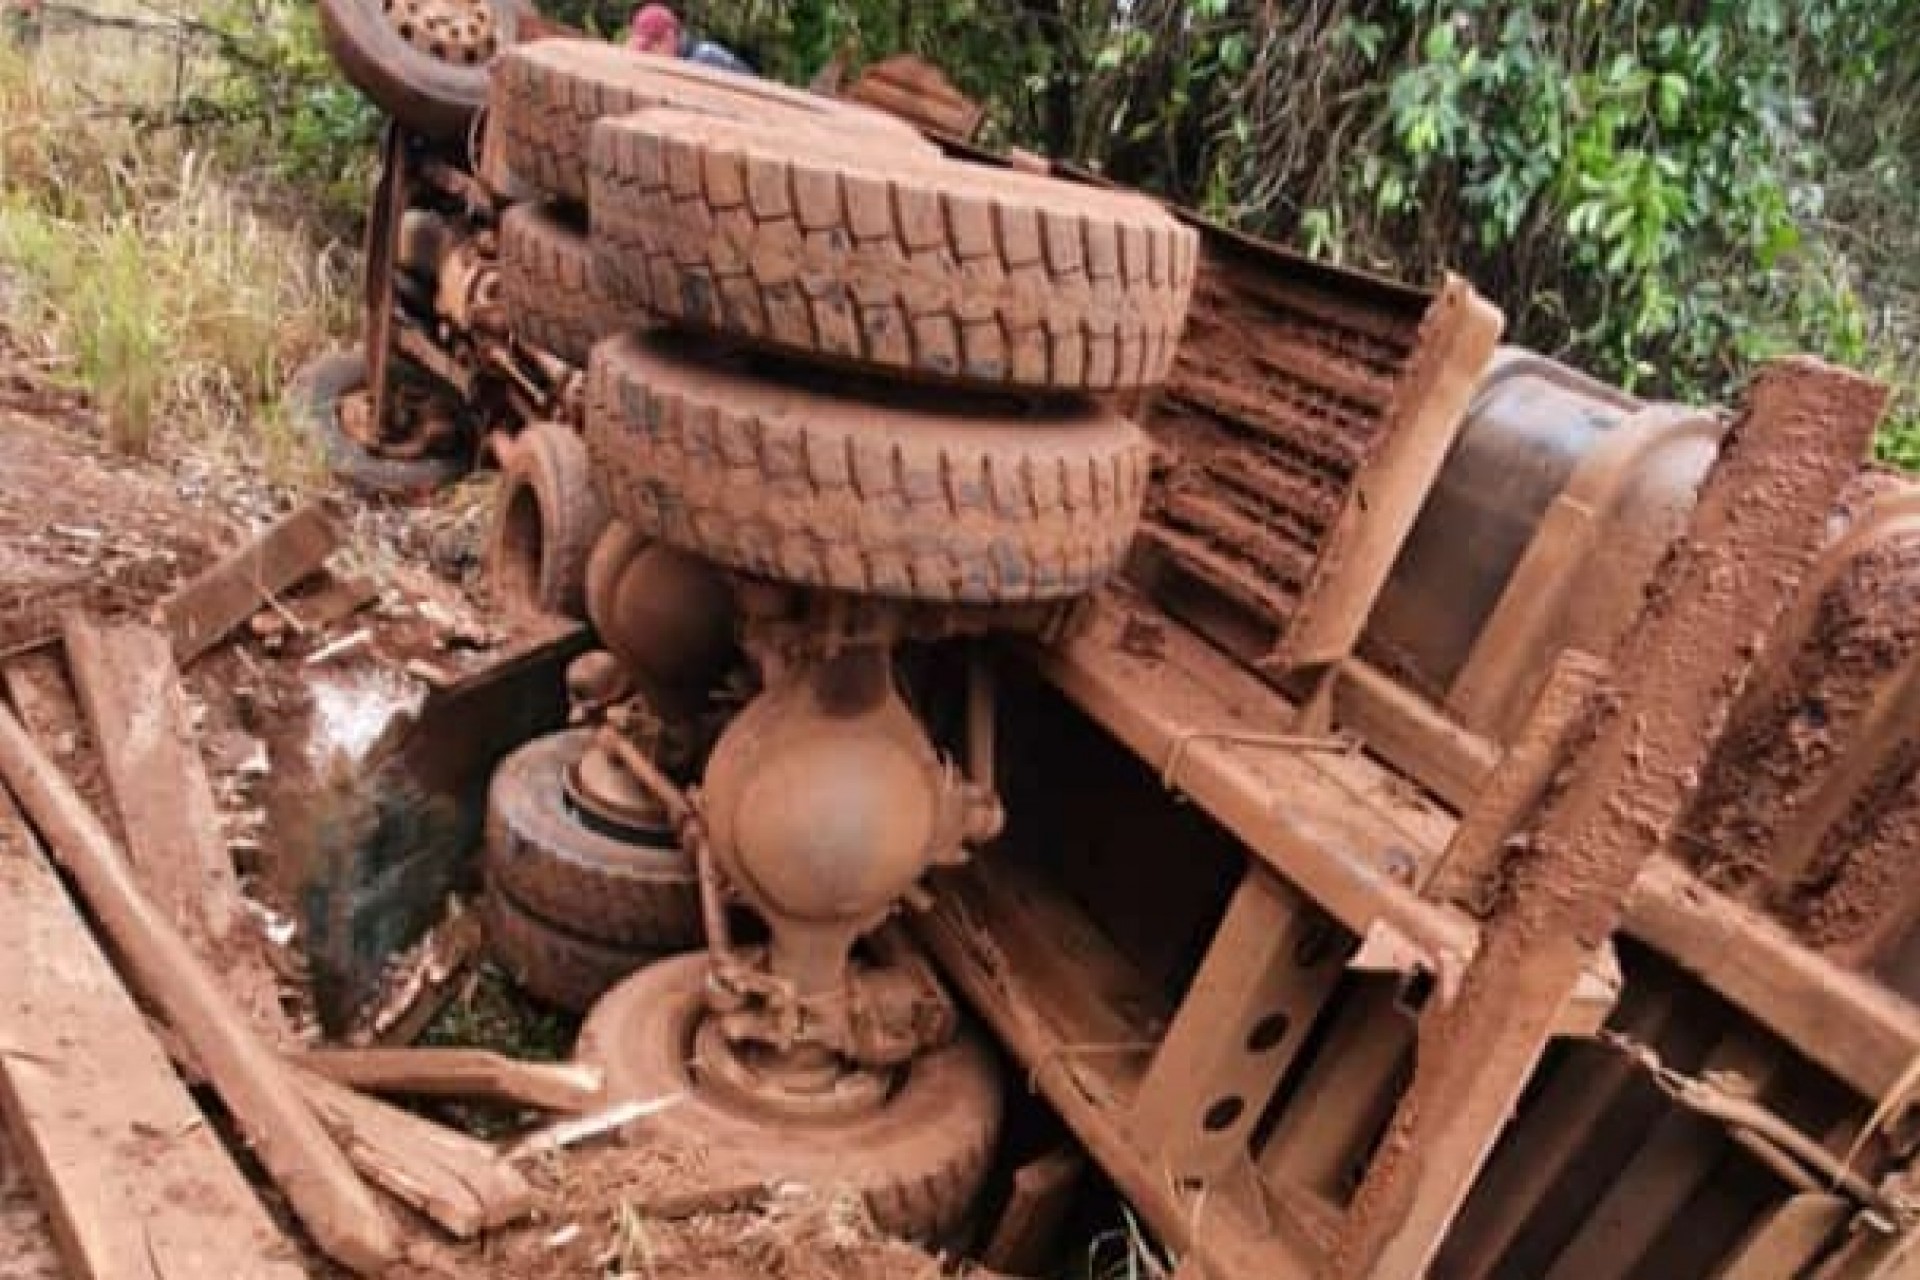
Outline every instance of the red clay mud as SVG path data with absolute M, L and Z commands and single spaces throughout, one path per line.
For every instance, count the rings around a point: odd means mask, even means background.
M 1268 621 L 1282 626 L 1296 610 L 1355 476 L 1382 442 L 1394 393 L 1418 344 L 1421 310 L 1396 296 L 1392 305 L 1371 305 L 1339 294 L 1304 274 L 1280 284 L 1276 271 L 1250 271 L 1210 246 L 1204 253 L 1181 355 L 1148 429 L 1173 456 L 1173 466 L 1151 494 L 1149 536 L 1188 572 Z
M 1415 1076 L 1353 1206 L 1333 1272 L 1354 1279 L 1422 1274 L 1517 1102 L 1585 965 L 1614 930 L 1635 877 L 1669 836 L 1739 689 L 1743 672 L 1826 541 L 1828 516 L 1859 464 L 1886 401 L 1884 387 L 1811 360 L 1774 361 L 1758 374 L 1717 465 L 1705 483 L 1694 520 L 1651 584 L 1647 608 L 1613 664 L 1616 696 L 1541 807 L 1509 897 L 1489 922 L 1457 1000 L 1422 1019 Z
M 1809 623 L 1794 652 L 1780 655 L 1743 700 L 1707 771 L 1705 781 L 1682 825 L 1682 851 L 1712 883 L 1731 888 L 1754 885 L 1764 895 L 1801 893 L 1776 880 L 1765 863 L 1784 831 L 1823 785 L 1841 756 L 1859 740 L 1861 727 L 1884 683 L 1920 650 L 1920 533 L 1890 538 L 1853 559 L 1813 602 Z M 1808 877 L 1815 886 L 1829 874 L 1813 868 Z M 1837 850 L 1829 838 L 1828 859 Z

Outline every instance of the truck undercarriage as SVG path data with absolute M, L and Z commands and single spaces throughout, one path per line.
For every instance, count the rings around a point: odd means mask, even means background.
M 1458 278 L 1426 290 L 1312 261 L 1031 157 L 988 157 L 963 136 L 980 117 L 929 69 L 897 64 L 829 99 L 717 83 L 534 30 L 495 4 L 496 88 L 449 92 L 423 117 L 347 55 L 357 83 L 394 112 L 369 231 L 365 355 L 310 405 L 342 478 L 387 492 L 428 489 L 488 452 L 506 471 L 488 566 L 505 610 L 589 619 L 602 646 L 568 670 L 573 729 L 499 771 L 484 860 L 495 947 L 527 988 L 588 1014 L 579 1050 L 624 1098 L 679 1091 L 699 1102 L 631 1125 L 630 1142 L 712 1143 L 710 1180 L 851 1179 L 883 1228 L 948 1247 L 1062 1213 L 1089 1162 L 1136 1212 L 1185 1280 L 1325 1276 L 1894 1280 L 1920 1274 L 1911 1176 L 1920 1038 L 1920 489 L 1860 464 L 1885 394 L 1868 380 L 1804 359 L 1763 366 L 1734 412 L 1646 402 L 1500 340 L 1501 314 Z M 1007 295 L 1052 317 L 1081 302 L 1111 225 L 1114 290 L 1030 350 L 1006 316 L 968 308 Z M 902 303 L 910 340 L 875 340 L 893 292 L 953 299 L 950 335 Z M 795 249 L 755 184 L 774 162 L 788 166 Z M 728 287 L 804 259 L 799 283 L 742 305 Z M 864 181 L 886 191 L 893 220 L 861 230 Z M 1046 278 L 1026 293 L 992 273 L 1027 266 Z M 930 234 L 911 215 L 916 191 L 941 204 Z M 981 190 L 989 250 L 966 253 Z M 866 275 L 872 245 L 916 250 Z M 739 120 L 701 94 L 754 98 Z M 740 156 L 740 200 L 714 195 Z M 836 180 L 822 214 L 808 176 Z

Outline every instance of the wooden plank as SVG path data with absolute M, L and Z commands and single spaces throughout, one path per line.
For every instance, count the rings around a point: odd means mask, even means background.
M 0 1116 L 25 1164 L 71 1275 L 93 1278 L 224 1276 L 297 1280 L 304 1273 L 247 1180 L 205 1120 L 59 882 L 5 788 L 0 786 L 0 893 L 7 905 L 7 926 L 0 929 Z
M 162 632 L 139 624 L 100 625 L 74 613 L 65 618 L 64 635 L 69 667 L 126 841 L 135 876 L 146 893 L 212 967 L 256 1029 L 284 1043 L 293 1035 L 280 1003 L 278 982 L 257 948 L 235 938 L 236 928 L 244 927 L 244 896 L 228 852 L 211 783 L 196 745 L 168 639 Z
M 292 1059 L 303 1068 L 343 1086 L 368 1092 L 420 1097 L 485 1100 L 535 1108 L 561 1114 L 585 1114 L 604 1105 L 604 1077 L 598 1069 L 585 1064 L 519 1061 L 491 1051 L 473 1049 L 417 1047 L 413 1048 L 331 1048 L 305 1051 Z
M 1257 1163 L 1264 1179 L 1270 1184 L 1295 1186 L 1337 1205 L 1345 1201 L 1364 1147 L 1392 1114 L 1394 1091 L 1411 1056 L 1414 1029 L 1410 1018 L 1398 1007 L 1396 981 L 1370 978 L 1339 1004 L 1332 1029 L 1282 1113 Z
M 1606 669 L 1603 663 L 1578 660 L 1558 660 L 1522 731 L 1478 797 L 1466 811 L 1429 883 L 1428 892 L 1443 900 L 1459 902 L 1482 915 L 1489 911 L 1508 837 L 1524 828 L 1565 759 L 1571 738 L 1600 687 Z
M 233 1115 L 246 1139 L 321 1248 L 342 1264 L 360 1273 L 378 1272 L 396 1259 L 401 1249 L 392 1222 L 289 1083 L 285 1068 L 229 1002 L 215 975 L 137 885 L 116 845 L 69 782 L 30 739 L 10 712 L 0 709 L 0 773 L 78 887 L 92 913 L 147 1000 L 177 1034 Z
M 1177 1179 L 1206 1180 L 1248 1160 L 1250 1136 L 1340 978 L 1345 947 L 1331 921 L 1263 867 L 1250 865 L 1213 937 L 1204 960 L 1157 1050 L 1134 1102 L 1129 1128 L 1135 1144 L 1158 1153 L 1168 1173 Z
M 1041 1275 L 1059 1242 L 1059 1233 L 1084 1178 L 1087 1162 L 1076 1148 L 1060 1146 L 1020 1165 L 1014 1172 L 1008 1201 L 980 1257 L 980 1264 L 994 1271 L 1016 1275 Z
M 1822 1255 L 1838 1231 L 1848 1222 L 1855 1212 L 1850 1202 L 1840 1196 L 1820 1193 L 1805 1193 L 1793 1196 L 1762 1218 L 1740 1247 L 1715 1274 L 1712 1280 L 1799 1280 Z
M 1252 854 L 1354 934 L 1362 936 L 1386 924 L 1408 939 L 1424 967 L 1449 983 L 1473 952 L 1478 931 L 1462 912 L 1425 900 L 1409 886 L 1420 877 L 1421 861 L 1443 848 L 1424 809 L 1406 797 L 1405 783 L 1380 769 L 1376 786 L 1365 781 L 1369 762 L 1338 753 L 1338 744 L 1289 746 L 1291 722 L 1275 723 L 1261 714 L 1286 709 L 1230 660 L 1160 613 L 1152 616 L 1165 641 L 1161 657 L 1130 654 L 1122 642 L 1131 607 L 1117 587 L 1098 596 L 1082 630 L 1058 646 L 1035 653 L 1038 668 L 1059 690 L 1244 843 Z M 1235 676 L 1210 670 L 1217 666 L 1252 684 L 1258 700 L 1222 696 Z
M 203 943 L 220 943 L 230 937 L 243 909 L 239 881 L 226 852 L 212 788 L 192 735 L 169 641 L 163 633 L 139 624 L 98 624 L 77 613 L 65 618 L 64 635 L 70 671 L 120 818 L 133 868 L 144 890 L 184 934 Z
M 256 609 L 320 567 L 341 543 L 340 529 L 318 504 L 309 504 L 290 514 L 174 592 L 160 606 L 177 664 L 184 668 L 249 619 Z
M 1350 486 L 1346 505 L 1328 536 L 1295 614 L 1290 620 L 1274 660 L 1281 669 L 1293 670 L 1336 663 L 1350 655 L 1465 416 L 1471 397 L 1491 359 L 1505 320 L 1498 309 L 1478 296 L 1464 280 L 1449 275 L 1421 323 L 1420 344 L 1412 367 L 1396 383 L 1381 441 Z
M 1657 950 L 1868 1099 L 1878 1100 L 1905 1088 L 1911 1064 L 1920 1060 L 1920 1011 L 1870 977 L 1849 971 L 1807 948 L 1771 920 L 1711 889 L 1674 861 L 1664 857 L 1653 859 L 1642 872 L 1628 901 L 1626 927 L 1632 935 Z
M 1667 839 L 1726 718 L 1752 651 L 1752 640 L 1780 617 L 1826 541 L 1827 517 L 1864 457 L 1887 397 L 1878 383 L 1812 360 L 1783 360 L 1764 365 L 1749 390 L 1742 417 L 1702 491 L 1693 522 L 1615 663 L 1621 689 L 1562 787 L 1548 801 L 1501 909 L 1488 924 L 1457 1001 L 1443 1001 L 1422 1020 L 1416 1070 L 1384 1146 L 1355 1199 L 1330 1273 L 1356 1280 L 1410 1280 L 1423 1275 L 1534 1071 L 1584 970 L 1618 924 L 1637 875 Z
M 534 1207 L 532 1186 L 487 1143 L 356 1092 L 297 1066 L 290 1073 L 299 1091 L 354 1164 L 369 1179 L 461 1240 L 471 1238 L 524 1217 Z

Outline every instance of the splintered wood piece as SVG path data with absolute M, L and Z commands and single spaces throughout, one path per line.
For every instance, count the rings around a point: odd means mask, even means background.
M 60 1253 L 75 1277 L 230 1276 L 264 1280 L 297 1280 L 303 1273 L 245 1177 L 209 1126 L 73 905 L 5 788 L 0 786 L 0 891 L 7 903 L 8 924 L 0 930 L 0 1111 L 53 1227 Z
M 357 1092 L 297 1066 L 291 1072 L 301 1094 L 356 1167 L 372 1182 L 427 1216 L 457 1238 L 468 1239 L 521 1218 L 533 1208 L 533 1188 L 489 1144 Z
M 335 522 L 318 505 L 308 504 L 281 520 L 176 591 L 160 605 L 177 663 L 183 668 L 220 642 L 264 604 L 321 566 L 341 544 L 341 533 Z
M 524 1062 L 485 1050 L 423 1047 L 406 1048 L 320 1049 L 297 1055 L 299 1065 L 338 1084 L 365 1091 L 409 1096 L 485 1100 L 525 1106 L 561 1114 L 583 1115 L 604 1104 L 604 1075 L 588 1064 Z
M 1723 453 L 1704 483 L 1689 529 L 1653 584 L 1645 610 L 1613 660 L 1618 694 L 1531 825 L 1528 856 L 1519 862 L 1457 997 L 1421 1019 L 1414 1077 L 1347 1216 L 1329 1275 L 1355 1280 L 1410 1280 L 1423 1275 L 1518 1102 L 1593 955 L 1619 925 L 1636 878 L 1668 838 L 1724 724 L 1758 639 L 1780 618 L 1827 540 L 1828 517 L 1865 456 L 1888 395 L 1881 385 L 1816 360 L 1773 361 L 1758 371 Z
M 31 739 L 10 712 L 0 708 L 0 774 L 67 871 L 141 993 L 176 1034 L 221 1097 L 250 1145 L 318 1244 L 329 1256 L 358 1273 L 377 1273 L 398 1258 L 401 1243 L 386 1212 L 291 1085 L 287 1069 L 231 1003 L 213 972 L 139 887 L 118 847 L 68 780 Z

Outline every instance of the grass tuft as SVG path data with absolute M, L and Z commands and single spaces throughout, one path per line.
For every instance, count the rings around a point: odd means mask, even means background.
M 276 479 L 293 479 L 310 467 L 277 405 L 290 370 L 352 324 L 350 256 L 296 220 L 261 215 L 252 199 L 260 182 L 213 160 L 177 131 L 140 126 L 142 96 L 163 92 L 173 68 L 171 45 L 92 50 L 81 69 L 82 33 L 60 33 L 31 58 L 0 46 L 0 297 L 15 335 L 38 343 L 64 379 L 92 394 L 112 444 L 128 453 L 149 454 L 160 432 L 177 433 L 184 446 L 223 446 L 262 458 Z M 94 104 L 104 96 L 116 104 L 110 111 Z

